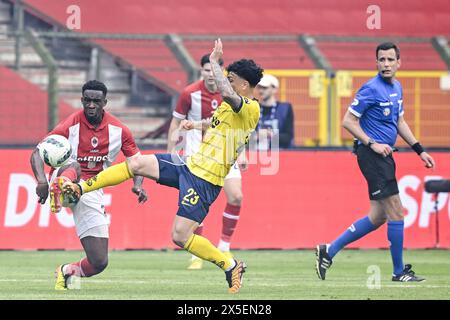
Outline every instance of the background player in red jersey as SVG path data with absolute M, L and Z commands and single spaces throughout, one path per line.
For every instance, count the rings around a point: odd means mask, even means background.
M 182 119 L 197 121 L 210 118 L 222 101 L 222 98 L 216 84 L 209 59 L 209 54 L 205 54 L 201 59 L 200 63 L 201 67 L 201 79 L 187 86 L 182 92 L 174 111 L 168 134 L 168 144 L 167 151 L 170 153 L 176 152 L 178 148 L 179 137 L 178 132 Z M 232 257 L 230 250 L 230 242 L 238 221 L 243 197 L 242 188 L 242 179 L 240 170 L 247 170 L 247 161 L 245 157 L 245 153 L 242 152 L 236 164 L 232 166 L 229 173 L 225 179 L 224 190 L 226 195 L 227 201 L 223 216 L 222 232 L 218 248 L 230 258 Z M 202 132 L 198 130 L 183 131 L 184 140 L 180 142 L 184 150 L 184 155 L 188 156 L 193 154 L 198 151 L 202 140 Z M 192 270 L 202 268 L 203 260 L 193 255 L 192 260 L 188 268 Z M 196 229 L 195 234 L 202 235 L 203 231 L 203 223 Z M 223 67 L 223 60 L 220 58 L 219 64 Z
M 57 212 L 61 210 L 60 196 L 60 185 L 67 180 L 76 181 L 80 179 L 85 180 L 95 175 L 112 164 L 121 150 L 127 158 L 136 156 L 140 153 L 137 147 L 129 129 L 115 117 L 105 111 L 107 88 L 102 82 L 93 80 L 83 84 L 81 102 L 84 109 L 71 115 L 65 120 L 58 124 L 49 134 L 56 134 L 64 136 L 69 140 L 72 146 L 71 162 L 57 170 L 51 170 L 50 189 L 52 194 L 51 199 L 51 205 L 52 211 Z M 77 233 L 87 257 L 77 262 L 60 265 L 56 271 L 57 281 L 54 289 L 65 290 L 72 276 L 89 277 L 102 272 L 108 264 L 108 252 L 109 224 L 104 209 L 102 189 L 82 196 L 76 205 L 71 206 Z M 36 147 L 31 156 L 31 165 L 38 184 L 36 188 L 39 203 L 44 204 L 49 194 L 49 184 L 45 175 L 43 162 Z M 143 204 L 147 199 L 146 193 L 142 186 L 143 177 L 136 176 L 132 190 L 138 197 L 138 201 Z

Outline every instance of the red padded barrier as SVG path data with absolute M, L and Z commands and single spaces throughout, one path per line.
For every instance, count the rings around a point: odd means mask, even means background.
M 311 248 L 320 242 L 328 242 L 334 239 L 356 220 L 367 214 L 369 203 L 366 184 L 357 166 L 356 159 L 350 152 L 328 151 L 303 151 L 299 152 L 283 152 L 279 153 L 278 172 L 274 175 L 261 175 L 267 170 L 276 168 L 276 155 L 272 158 L 258 157 L 258 163 L 251 165 L 248 171 L 243 174 L 244 199 L 239 222 L 232 241 L 232 247 L 245 249 L 254 248 Z M 48 201 L 45 206 L 39 206 L 35 193 L 35 183 L 29 163 L 31 150 L 0 150 L 0 249 L 17 249 L 56 248 L 79 249 L 80 245 L 76 236 L 70 211 L 63 211 L 57 215 L 50 215 Z M 147 179 L 144 184 L 150 199 L 145 205 L 138 205 L 135 195 L 131 193 L 132 181 L 105 189 L 106 210 L 111 216 L 110 243 L 112 249 L 137 248 L 159 248 L 173 247 L 170 230 L 177 207 L 178 194 L 176 189 L 161 186 Z M 405 212 L 405 247 L 410 248 L 423 248 L 434 247 L 436 243 L 436 228 L 433 195 L 424 192 L 423 185 L 427 179 L 443 177 L 450 178 L 450 153 L 433 153 L 438 166 L 434 172 L 425 169 L 415 152 L 395 154 L 400 193 Z M 209 214 L 205 221 L 205 235 L 216 244 L 220 236 L 222 213 L 225 206 L 225 198 L 222 192 L 217 201 L 211 206 Z M 449 194 L 439 194 L 439 215 L 440 247 L 450 248 L 450 217 Z M 365 248 L 386 248 L 388 244 L 385 226 L 355 243 L 350 247 Z M 252 153 L 250 159 L 256 159 Z

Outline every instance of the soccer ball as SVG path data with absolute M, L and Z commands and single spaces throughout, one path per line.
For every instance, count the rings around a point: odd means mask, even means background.
M 61 167 L 69 161 L 72 151 L 71 145 L 67 138 L 63 136 L 59 135 L 50 135 L 43 140 L 37 147 L 39 151 L 40 156 L 44 163 L 51 167 L 56 168 Z

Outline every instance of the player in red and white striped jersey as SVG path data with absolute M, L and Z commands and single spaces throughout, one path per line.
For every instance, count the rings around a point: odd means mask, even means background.
M 198 130 L 181 131 L 184 135 L 180 141 L 179 133 L 179 128 L 181 121 L 185 119 L 194 121 L 198 121 L 212 117 L 213 113 L 222 101 L 222 98 L 216 84 L 209 59 L 209 54 L 205 54 L 201 59 L 201 79 L 187 86 L 182 92 L 177 103 L 170 126 L 168 136 L 168 147 L 167 149 L 169 153 L 178 152 L 181 145 L 185 156 L 192 155 L 198 151 L 202 140 L 202 132 Z M 243 197 L 242 188 L 242 180 L 240 170 L 247 170 L 247 163 L 244 151 L 240 156 L 236 164 L 232 166 L 228 174 L 225 179 L 224 189 L 227 199 L 227 203 L 223 215 L 222 233 L 218 248 L 228 256 L 231 257 L 230 248 L 230 242 L 238 221 Z M 202 269 L 202 260 L 194 256 L 193 257 L 188 269 Z M 201 235 L 203 231 L 203 223 L 195 230 L 195 234 Z M 220 65 L 223 66 L 223 61 L 219 61 Z
M 105 111 L 107 89 L 104 84 L 95 80 L 87 82 L 82 88 L 82 102 L 83 110 L 76 112 L 57 125 L 48 135 L 55 134 L 64 136 L 68 139 L 72 147 L 71 162 L 57 170 L 52 170 L 50 182 L 51 206 L 53 212 L 59 212 L 61 208 L 59 186 L 67 179 L 72 181 L 85 180 L 95 175 L 112 164 L 121 151 L 127 158 L 137 156 L 140 152 L 129 129 L 115 117 Z M 79 202 L 71 206 L 77 233 L 87 257 L 80 261 L 59 266 L 57 270 L 57 282 L 54 289 L 61 290 L 66 289 L 72 275 L 84 277 L 89 277 L 101 272 L 106 268 L 108 261 L 108 253 L 109 223 L 104 208 L 102 189 L 91 193 L 87 193 L 80 198 Z M 37 148 L 33 152 L 31 158 L 32 168 L 38 182 L 36 190 L 40 204 L 45 203 L 49 193 L 49 186 L 44 170 L 44 165 Z M 142 203 L 147 200 L 147 195 L 142 186 L 143 177 L 137 176 L 134 180 L 132 191 L 138 196 L 138 201 Z

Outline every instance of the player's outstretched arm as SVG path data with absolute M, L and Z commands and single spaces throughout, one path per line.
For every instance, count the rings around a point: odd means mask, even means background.
M 34 175 L 38 183 L 36 187 L 36 193 L 38 197 L 38 201 L 40 204 L 44 204 L 49 194 L 49 187 L 47 179 L 45 174 L 44 167 L 44 163 L 39 154 L 39 150 L 36 148 L 32 153 L 30 158 L 30 162 L 32 169 Z
M 179 128 L 181 130 L 193 130 L 193 129 L 205 131 L 211 126 L 211 118 L 206 118 L 208 119 L 203 119 L 199 121 L 186 120 L 182 120 L 180 123 Z
M 221 40 L 217 39 L 215 42 L 215 46 L 210 56 L 210 62 L 211 66 L 219 92 L 220 92 L 224 101 L 228 103 L 232 107 L 235 112 L 238 112 L 240 108 L 242 103 L 242 99 L 233 89 L 230 83 L 223 73 L 222 69 L 219 64 L 219 60 L 223 55 L 223 49 Z
M 180 124 L 182 120 L 175 117 L 173 117 L 170 125 L 168 135 L 167 152 L 170 153 L 174 153 L 176 144 L 179 138 L 179 130 Z
M 140 203 L 144 203 L 147 201 L 148 197 L 146 191 L 142 186 L 144 178 L 143 176 L 135 175 L 133 178 L 133 183 L 132 192 L 138 196 L 138 202 Z

